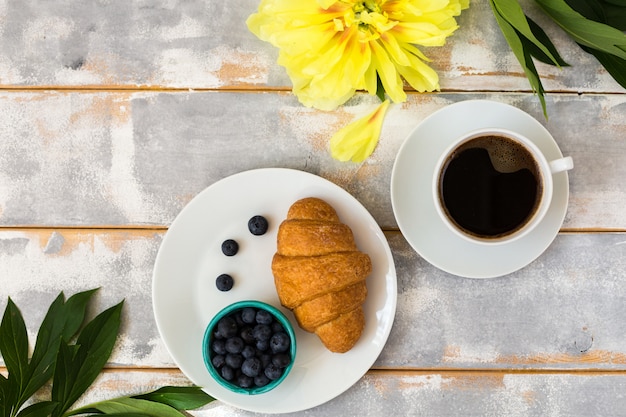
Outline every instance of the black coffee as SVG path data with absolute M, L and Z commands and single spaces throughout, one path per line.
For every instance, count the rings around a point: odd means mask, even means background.
M 440 177 L 440 196 L 447 215 L 455 224 L 469 234 L 485 238 L 493 238 L 508 235 L 520 229 L 532 216 L 537 209 L 542 191 L 541 175 L 532 155 L 522 146 L 511 139 L 501 136 L 481 136 L 465 143 L 452 153 L 444 164 Z

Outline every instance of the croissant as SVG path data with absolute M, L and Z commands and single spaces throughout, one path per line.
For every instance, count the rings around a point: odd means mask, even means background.
M 355 243 L 351 229 L 340 221 L 334 208 L 321 199 L 310 197 L 295 202 L 290 208 L 286 218 L 279 227 L 277 239 L 277 251 L 272 260 L 272 269 L 276 288 L 281 304 L 292 311 L 300 327 L 306 331 L 316 334 L 327 348 L 332 352 L 343 353 L 351 349 L 361 336 L 365 323 L 365 319 L 362 306 L 367 295 L 366 279 L 372 270 L 371 261 L 368 255 L 359 251 Z

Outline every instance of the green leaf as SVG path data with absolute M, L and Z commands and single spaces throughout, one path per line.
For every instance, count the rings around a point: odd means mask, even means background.
M 552 56 L 556 61 L 560 67 L 569 66 L 560 55 L 555 46 L 541 27 L 531 19 L 527 18 L 530 29 L 538 40 L 551 52 Z M 528 41 L 525 37 L 520 37 L 525 47 L 533 57 L 544 63 L 551 65 L 554 65 L 553 59 L 548 56 L 532 42 Z
M 151 417 L 149 416 L 151 415 L 142 413 L 123 412 L 121 413 L 112 413 L 106 414 L 107 416 L 112 417 Z M 103 415 L 100 413 L 96 414 L 91 414 L 85 417 L 100 417 Z
M 7 385 L 14 384 L 15 388 L 15 392 L 19 393 L 26 383 L 28 376 L 28 339 L 26 327 L 21 312 L 9 296 L 8 301 L 0 326 L 0 350 L 9 374 Z
M 612 1 L 602 0 L 566 0 L 567 4 L 573 9 L 588 19 L 603 23 L 622 31 L 626 31 L 626 0 L 616 0 Z
M 626 34 L 608 25 L 590 20 L 574 10 L 563 0 L 535 0 L 544 11 L 549 16 L 578 43 L 593 49 L 617 56 L 618 58 L 626 59 Z
M 16 397 L 17 395 L 16 388 L 13 383 L 12 385 L 7 378 L 0 374 L 0 415 L 4 417 L 12 415 L 12 409 L 16 401 Z
M 62 291 L 52 303 L 39 329 L 33 354 L 28 367 L 28 381 L 21 393 L 17 406 L 19 407 L 51 378 L 53 374 L 60 345 L 62 340 L 68 340 L 74 336 L 83 322 L 88 302 L 97 289 L 76 293 L 65 302 Z
M 84 320 L 88 303 L 93 295 L 98 290 L 97 288 L 75 294 L 68 299 L 65 305 L 65 311 L 67 318 L 63 333 L 63 339 L 68 342 L 78 331 Z
M 58 408 L 51 414 L 54 416 L 58 416 L 70 406 L 65 404 L 65 399 L 69 397 L 72 387 L 72 382 L 76 379 L 74 363 L 74 359 L 80 347 L 76 345 L 69 345 L 64 342 L 60 346 L 56 363 L 56 367 L 53 379 L 52 391 L 51 398 L 58 403 Z
M 571 8 L 587 18 L 599 22 L 606 23 L 606 17 L 604 11 L 603 5 L 597 0 L 566 0 L 566 2 Z
M 553 55 L 552 50 L 556 50 L 550 41 L 551 48 L 545 45 L 537 38 L 531 27 L 529 22 L 517 0 L 490 0 L 493 9 L 500 18 L 504 20 L 525 38 L 541 51 L 544 56 L 556 66 L 560 66 L 560 60 Z
M 377 86 L 376 95 L 383 103 L 385 100 L 385 96 L 386 92 L 380 76 L 377 73 Z
M 533 62 L 529 51 L 524 45 L 523 38 L 507 20 L 502 17 L 494 4 L 495 0 L 490 0 L 493 12 L 497 22 L 506 40 L 522 67 L 533 90 L 539 97 L 542 107 L 544 115 L 547 119 L 547 112 L 544 94 L 545 92 L 538 73 Z
M 65 414 L 67 416 L 82 414 L 96 410 L 104 414 L 131 413 L 139 414 L 154 417 L 180 417 L 184 415 L 175 409 L 165 404 L 146 400 L 127 397 L 120 398 L 91 404 L 86 407 L 75 410 Z
M 584 50 L 594 55 L 594 56 L 614 79 L 618 83 L 623 87 L 626 88 L 626 60 L 616 57 L 613 55 L 604 53 L 604 52 L 594 50 L 581 46 Z
M 205 392 L 199 387 L 192 386 L 188 387 L 165 386 L 155 391 L 140 395 L 132 396 L 132 398 L 146 400 L 166 404 L 178 410 L 192 410 L 203 406 L 215 400 L 215 399 Z
M 50 415 L 57 406 L 57 402 L 47 401 L 43 401 L 31 405 L 21 410 L 17 415 L 17 417 L 39 417 L 46 416 Z
M 52 400 L 59 402 L 59 407 L 53 412 L 53 417 L 60 416 L 81 396 L 97 377 L 108 360 L 115 344 L 120 324 L 121 309 L 124 302 L 120 303 L 102 312 L 86 325 L 79 335 L 74 347 L 67 346 L 65 343 L 61 344 L 57 361 L 57 367 L 54 377 L 52 391 Z

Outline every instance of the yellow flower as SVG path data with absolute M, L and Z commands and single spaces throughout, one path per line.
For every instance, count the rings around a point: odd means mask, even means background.
M 389 100 L 385 100 L 375 111 L 349 124 L 341 129 L 331 138 L 330 143 L 331 155 L 336 159 L 343 161 L 361 162 L 370 156 L 377 144 L 381 131 L 384 118 L 389 105 Z
M 425 62 L 429 60 L 416 46 L 440 46 L 458 27 L 455 18 L 470 4 L 468 0 L 262 0 L 257 13 L 250 16 L 247 21 L 248 27 L 255 35 L 279 48 L 278 64 L 284 66 L 293 84 L 293 92 L 304 105 L 325 110 L 332 110 L 346 101 L 358 90 L 365 90 L 373 95 L 379 93 L 379 84 L 394 102 L 402 102 L 407 98 L 403 88 L 403 79 L 417 91 L 432 91 L 439 88 L 438 75 Z

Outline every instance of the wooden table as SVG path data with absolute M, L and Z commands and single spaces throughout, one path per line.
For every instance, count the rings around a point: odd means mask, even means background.
M 388 238 L 397 269 L 398 299 L 395 322 L 386 346 L 370 371 L 346 393 L 306 413 L 312 416 L 386 415 L 516 415 L 626 415 L 626 92 L 593 60 L 540 14 L 530 0 L 522 3 L 548 32 L 571 67 L 561 70 L 537 64 L 547 93 L 548 119 L 544 119 L 538 100 L 499 31 L 486 1 L 478 0 L 459 18 L 460 28 L 445 47 L 426 50 L 441 78 L 441 92 L 426 94 L 410 93 L 407 102 L 390 108 L 378 148 L 364 164 L 341 163 L 328 156 L 328 138 L 338 127 L 372 109 L 377 99 L 359 94 L 336 112 L 327 113 L 303 107 L 290 92 L 289 78 L 275 62 L 277 50 L 250 34 L 244 23 L 259 1 L 144 0 L 134 1 L 5 0 L 0 2 L 0 305 L 3 312 L 8 295 L 21 307 L 32 340 L 50 302 L 62 289 L 67 295 L 97 286 L 96 311 L 125 299 L 122 330 L 109 364 L 80 403 L 143 392 L 164 385 L 190 385 L 168 354 L 153 320 L 151 282 L 155 257 L 168 227 L 183 207 L 204 188 L 229 175 L 253 168 L 284 167 L 310 172 L 334 182 L 355 196 L 372 214 Z M 425 117 L 451 103 L 479 98 L 511 104 L 531 114 L 550 131 L 564 153 L 573 156 L 576 168 L 571 173 L 569 207 L 560 233 L 546 252 L 524 269 L 496 279 L 474 280 L 446 274 L 419 257 L 400 233 L 391 208 L 389 185 L 394 157 L 405 138 Z M 196 416 L 232 416 L 252 414 L 217 402 L 191 413 Z

